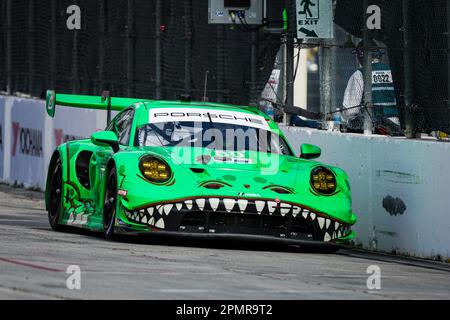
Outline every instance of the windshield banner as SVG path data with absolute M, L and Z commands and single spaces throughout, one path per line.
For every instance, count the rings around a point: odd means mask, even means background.
M 201 122 L 224 123 L 261 129 L 263 130 L 270 131 L 267 121 L 262 116 L 249 114 L 248 113 L 232 111 L 212 109 L 186 108 L 156 108 L 149 111 L 149 123 L 154 124 L 154 123 L 175 122 Z

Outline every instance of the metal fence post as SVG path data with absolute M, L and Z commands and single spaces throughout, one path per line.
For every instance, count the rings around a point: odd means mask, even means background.
M 56 1 L 58 0 L 52 0 L 51 3 L 51 13 L 50 48 L 50 69 L 49 73 L 50 77 L 48 84 L 50 85 L 50 89 L 55 89 L 56 85 L 56 49 L 57 41 L 56 22 L 57 16 L 56 9 Z
M 160 31 L 161 23 L 161 17 L 162 11 L 161 0 L 156 0 L 155 3 L 155 61 L 155 81 L 156 79 L 155 88 L 155 99 L 161 99 L 161 42 L 161 29 Z
M 403 29 L 403 64 L 404 90 L 404 109 L 405 131 L 405 136 L 408 138 L 414 138 L 415 136 L 414 120 L 412 116 L 410 108 L 411 106 L 411 70 L 412 66 L 411 64 L 409 30 L 410 32 L 409 23 L 409 5 L 408 0 L 403 0 L 402 3 Z
M 257 74 L 256 67 L 257 69 L 258 49 L 258 31 L 254 29 L 251 33 L 251 87 L 250 92 L 251 102 L 255 104 L 255 106 L 258 102 L 257 91 L 258 84 L 257 86 Z
M 447 50 L 449 50 L 450 48 L 450 1 L 447 1 L 447 45 Z M 449 110 L 450 108 L 450 54 L 447 54 L 448 59 L 448 63 L 447 67 L 448 71 L 448 90 L 447 103 Z
M 28 5 L 28 35 L 27 39 L 28 53 L 28 93 L 33 95 L 35 90 L 34 85 L 34 35 L 34 0 L 29 0 Z
M 217 40 L 217 79 L 216 83 L 217 87 L 217 102 L 223 102 L 224 97 L 223 93 L 224 85 L 224 67 L 225 63 L 224 50 L 224 39 L 225 37 L 224 26 L 217 26 L 217 35 L 218 33 Z
M 7 86 L 6 90 L 9 95 L 11 95 L 13 91 L 12 78 L 12 22 L 12 0 L 7 0 L 6 8 L 7 20 L 7 24 L 6 47 L 6 66 L 7 82 Z
M 294 106 L 294 38 L 297 32 L 296 28 L 297 24 L 296 19 L 296 6 L 295 1 L 291 0 L 286 0 L 286 8 L 288 15 L 288 23 L 286 41 L 286 107 L 291 108 Z M 289 115 L 285 114 L 284 118 L 285 124 L 289 125 L 291 118 Z
M 363 11 L 364 19 L 364 27 L 363 39 L 364 47 L 364 64 L 363 68 L 364 82 L 364 132 L 365 135 L 370 135 L 373 133 L 372 110 L 373 110 L 372 89 L 372 59 L 371 50 L 372 45 L 370 32 L 366 24 L 366 10 L 369 4 L 369 0 L 364 0 L 364 13 Z
M 320 104 L 320 111 L 324 113 L 326 121 L 326 116 L 330 114 L 332 105 L 332 92 L 331 88 L 332 80 L 332 59 L 331 48 L 327 45 L 322 45 L 320 48 L 320 94 L 321 99 Z
M 185 56 L 185 87 L 184 89 L 186 93 L 190 94 L 191 92 L 191 35 L 191 18 L 192 20 L 191 8 L 192 4 L 190 0 L 185 0 L 184 3 L 185 30 L 185 52 L 184 50 Z M 217 45 L 220 47 L 220 44 Z
M 97 89 L 98 93 L 102 92 L 105 88 L 102 87 L 104 86 L 103 79 L 104 68 L 105 54 L 104 50 L 105 44 L 105 38 L 106 34 L 105 29 L 106 24 L 105 23 L 106 19 L 105 18 L 105 0 L 100 0 L 99 9 L 99 32 L 100 34 L 98 43 L 99 55 L 98 79 L 98 87 Z
M 133 0 L 128 0 L 127 3 L 127 95 L 130 97 L 134 95 L 133 91 L 134 75 L 134 38 L 133 34 L 134 26 L 134 15 Z

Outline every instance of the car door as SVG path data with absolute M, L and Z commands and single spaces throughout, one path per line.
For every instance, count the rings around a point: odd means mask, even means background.
M 114 154 L 114 153 L 111 147 L 107 147 L 97 146 L 94 153 L 91 158 L 90 167 L 90 173 L 91 171 L 90 179 L 92 187 L 92 198 L 95 199 L 96 207 L 98 208 L 97 213 L 98 218 L 101 219 L 103 214 L 102 210 L 104 198 L 104 184 L 106 179 L 107 171 L 106 169 L 109 161 Z M 118 136 L 120 151 L 129 148 L 129 144 L 133 119 L 135 112 L 134 108 L 130 108 L 123 111 L 116 116 L 107 127 L 105 131 L 112 131 Z

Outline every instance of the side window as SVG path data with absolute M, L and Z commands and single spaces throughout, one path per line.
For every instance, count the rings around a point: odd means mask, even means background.
M 114 118 L 111 122 L 106 129 L 107 131 L 111 131 L 115 132 L 121 145 L 128 145 L 130 140 L 131 130 L 133 119 L 134 113 L 134 109 L 130 109 L 121 113 Z
M 130 110 L 124 112 L 122 117 L 118 120 L 116 124 L 118 140 L 119 140 L 119 144 L 124 145 L 128 145 L 130 141 L 131 130 L 133 119 L 134 114 L 134 110 Z

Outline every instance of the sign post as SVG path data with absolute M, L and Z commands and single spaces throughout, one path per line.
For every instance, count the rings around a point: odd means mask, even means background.
M 333 15 L 332 0 L 296 0 L 297 24 L 297 39 L 333 39 Z

